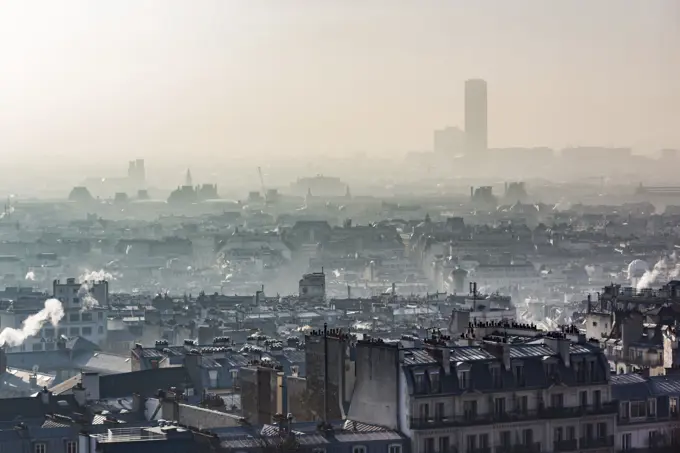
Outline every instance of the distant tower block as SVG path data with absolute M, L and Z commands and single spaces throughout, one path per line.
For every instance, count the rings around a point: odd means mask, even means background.
M 192 187 L 193 185 L 192 177 L 190 169 L 187 169 L 187 171 L 185 179 L 185 186 L 187 186 Z
M 144 159 L 137 159 L 136 162 L 136 170 L 137 180 L 140 185 L 144 185 L 146 181 L 145 166 L 145 164 Z
M 487 85 L 485 81 L 480 79 L 473 79 L 465 82 L 465 127 L 467 150 L 469 152 L 478 152 L 488 150 L 487 108 Z
M 145 184 L 145 165 L 143 159 L 137 159 L 137 160 L 129 162 L 128 173 L 128 177 L 129 181 L 133 183 L 138 189 L 143 187 Z

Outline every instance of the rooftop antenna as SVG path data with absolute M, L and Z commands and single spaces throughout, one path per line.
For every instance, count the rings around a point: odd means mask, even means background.
M 477 305 L 477 283 L 475 282 L 470 282 L 470 293 L 472 294 L 473 298 L 473 311 L 476 311 Z

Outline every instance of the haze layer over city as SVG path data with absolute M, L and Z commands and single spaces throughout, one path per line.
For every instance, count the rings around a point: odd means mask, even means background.
M 0 0 L 0 451 L 42 453 L 615 453 L 677 453 L 680 447 L 680 131 L 680 5 L 677 0 L 499 0 L 495 1 L 317 0 L 140 0 L 94 1 Z
M 3 1 L 0 22 L 3 69 L 0 81 L 0 150 L 4 167 L 31 171 L 35 179 L 23 188 L 16 171 L 4 178 L 2 186 L 11 192 L 48 194 L 58 187 L 62 193 L 79 181 L 67 173 L 106 178 L 125 173 L 126 160 L 145 158 L 153 185 L 174 187 L 189 165 L 201 181 L 229 175 L 219 186 L 237 191 L 253 180 L 252 168 L 263 165 L 273 182 L 282 184 L 305 172 L 341 172 L 362 182 L 367 178 L 429 178 L 433 169 L 403 163 L 407 153 L 433 150 L 432 130 L 452 126 L 464 129 L 464 80 L 482 77 L 489 83 L 489 144 L 490 148 L 548 147 L 556 151 L 573 146 L 631 147 L 634 154 L 655 157 L 662 148 L 678 148 L 679 93 L 678 4 L 674 1 L 555 1 L 435 2 L 375 1 L 369 2 L 249 1 L 202 1 L 200 5 L 179 1 L 126 1 L 101 4 L 77 0 L 57 3 L 48 1 Z M 472 167 L 450 163 L 443 174 L 463 177 Z M 516 172 L 526 172 L 527 159 L 518 153 Z M 356 161 L 364 161 L 365 172 L 356 172 Z

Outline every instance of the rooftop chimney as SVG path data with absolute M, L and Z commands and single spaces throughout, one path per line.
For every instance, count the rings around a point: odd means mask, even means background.
M 52 393 L 46 388 L 48 387 L 43 387 L 42 391 L 40 392 L 40 396 L 41 402 L 45 405 L 49 405 Z
M 0 375 L 6 372 L 7 368 L 7 360 L 6 353 L 4 347 L 0 347 Z
M 551 348 L 554 352 L 560 356 L 560 358 L 566 367 L 570 367 L 570 348 L 571 342 L 565 335 L 560 332 L 549 332 L 544 339 L 544 343 Z
M 447 346 L 443 348 L 442 349 L 442 359 L 441 357 L 442 362 L 442 366 L 444 370 L 445 375 L 449 375 L 451 371 L 450 358 L 451 352 L 450 348 Z
M 77 403 L 81 406 L 85 406 L 87 400 L 86 397 L 86 391 L 83 385 L 79 382 L 72 390 L 75 399 Z
M 132 410 L 135 414 L 136 413 L 144 412 L 145 406 L 145 399 L 138 393 L 134 393 L 133 396 L 132 406 Z
M 507 343 L 507 338 L 502 338 L 496 339 L 485 341 L 482 344 L 485 349 L 496 357 L 502 360 L 503 368 L 506 370 L 510 370 L 511 366 L 511 356 L 510 358 L 511 347 L 509 343 Z
M 95 401 L 99 400 L 100 396 L 99 383 L 99 374 L 95 372 L 87 372 L 85 373 L 81 373 L 81 379 L 83 387 L 87 390 L 85 394 L 86 394 L 86 401 Z
M 502 348 L 502 354 L 503 366 L 505 370 L 511 370 L 511 367 L 510 344 L 506 343 L 503 343 Z

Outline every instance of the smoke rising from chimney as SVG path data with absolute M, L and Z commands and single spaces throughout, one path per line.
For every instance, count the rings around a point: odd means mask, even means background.
M 88 311 L 94 308 L 99 307 L 99 303 L 97 299 L 93 297 L 90 293 L 90 289 L 87 283 L 83 283 L 78 291 L 78 296 L 81 302 L 81 311 Z
M 663 258 L 657 262 L 651 270 L 646 271 L 637 283 L 636 288 L 638 291 L 649 288 L 654 284 L 659 283 L 666 283 L 666 280 L 677 279 L 680 275 L 680 262 L 677 262 L 678 258 L 675 252 L 668 258 Z
M 35 336 L 46 323 L 50 322 L 55 328 L 64 316 L 64 311 L 62 303 L 56 299 L 49 299 L 45 301 L 44 308 L 37 313 L 27 317 L 23 322 L 20 329 L 8 327 L 4 329 L 0 333 L 0 346 L 8 346 L 13 347 L 18 346 L 24 343 L 28 337 Z
M 90 271 L 86 269 L 84 273 L 80 276 L 79 280 L 82 282 L 99 281 L 110 281 L 115 280 L 115 277 L 110 273 L 103 270 L 95 271 Z

